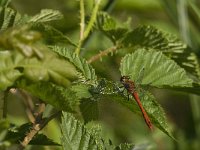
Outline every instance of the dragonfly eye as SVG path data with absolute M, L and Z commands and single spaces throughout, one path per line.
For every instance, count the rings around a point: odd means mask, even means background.
M 122 76 L 120 79 L 121 82 L 125 82 L 131 78 L 128 76 Z

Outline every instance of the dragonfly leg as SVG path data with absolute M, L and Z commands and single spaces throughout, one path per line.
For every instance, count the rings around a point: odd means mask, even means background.
M 118 87 L 120 93 L 124 93 L 125 89 L 124 86 L 119 86 L 121 87 Z M 123 88 L 123 90 L 120 89 Z
M 129 102 L 130 95 L 127 90 L 127 94 L 128 100 Z

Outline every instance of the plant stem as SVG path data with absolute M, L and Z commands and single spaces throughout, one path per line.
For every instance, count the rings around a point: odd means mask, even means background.
M 78 46 L 75 51 L 76 54 L 79 54 L 80 52 L 81 47 L 83 42 L 88 36 L 90 32 L 91 31 L 94 24 L 96 20 L 97 14 L 100 4 L 101 0 L 95 0 L 95 5 L 92 11 L 90 19 L 88 24 L 83 34 L 83 37 L 80 36 L 80 38 Z M 81 23 L 80 24 L 81 26 L 83 22 L 82 21 L 84 21 L 84 19 L 82 19 L 83 16 L 83 18 L 85 17 L 84 12 L 84 6 L 83 0 L 80 0 L 80 9 L 83 9 L 83 10 L 80 10 L 81 16 L 80 14 L 81 18 Z M 80 32 L 82 32 L 82 29 L 81 30 Z M 84 27 L 85 26 L 81 27 L 82 28 Z M 82 35 L 82 33 L 79 34 Z
M 96 20 L 97 14 L 100 4 L 101 0 L 95 0 L 95 4 L 94 8 L 92 12 L 92 15 L 86 29 L 84 33 L 84 39 L 87 38 L 87 37 L 91 30 Z
M 115 51 L 116 51 L 118 47 L 116 46 L 112 46 L 114 47 L 111 47 L 105 50 L 100 52 L 100 53 L 96 55 L 91 57 L 87 62 L 89 63 L 93 63 L 92 62 L 97 60 L 101 58 L 103 56 L 109 55 L 107 54 Z
M 84 38 L 84 34 L 85 24 L 85 15 L 84 4 L 84 0 L 80 0 L 80 34 L 78 46 L 75 51 L 77 55 L 78 53 L 79 55 L 80 51 Z
M 108 0 L 107 3 L 102 10 L 106 12 L 111 12 L 117 0 Z M 89 40 L 92 39 L 92 36 L 94 32 L 90 33 L 92 32 L 90 32 L 86 39 L 85 38 L 82 44 L 82 48 L 83 47 L 88 44 Z
M 34 111 L 34 106 L 33 102 L 31 98 L 24 90 L 20 89 L 18 91 L 23 98 L 24 103 L 26 108 L 26 113 L 31 123 L 32 121 L 32 124 L 35 120 Z

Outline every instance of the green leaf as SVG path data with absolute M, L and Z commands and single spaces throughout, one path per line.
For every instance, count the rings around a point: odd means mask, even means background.
M 19 88 L 25 89 L 26 90 L 32 94 L 34 96 L 35 96 L 40 99 L 60 110 L 68 111 L 71 112 L 75 111 L 79 103 L 79 100 L 77 96 L 76 97 L 76 92 L 75 92 L 69 88 L 64 88 L 60 86 L 57 86 L 49 82 L 38 82 L 34 83 L 26 80 L 21 80 L 17 82 L 16 86 Z
M 105 80 L 100 80 L 98 86 L 95 86 L 90 89 L 91 93 L 99 97 L 98 98 L 98 99 L 102 99 L 105 98 L 121 104 L 123 106 L 127 108 L 138 115 L 142 116 L 141 110 L 132 96 L 130 96 L 130 100 L 128 100 L 128 98 L 126 94 L 125 95 L 120 92 L 118 88 L 120 86 L 115 83 L 104 79 Z M 170 137 L 173 138 L 173 137 L 169 129 L 167 124 L 167 120 L 165 116 L 164 112 L 162 108 L 156 101 L 154 96 L 148 92 L 143 90 L 142 91 L 138 90 L 137 92 L 138 92 L 141 102 L 149 117 L 153 124 Z
M 128 29 L 123 27 L 117 27 L 117 24 L 113 18 L 106 13 L 102 12 L 98 14 L 98 19 L 97 17 L 98 25 L 99 29 L 115 44 L 124 37 L 125 34 L 127 33 Z
M 87 79 L 92 81 L 90 82 L 94 82 L 97 78 L 95 74 L 95 71 L 90 64 L 88 64 L 86 60 L 82 58 L 81 58 L 77 55 L 69 50 L 65 48 L 56 46 L 57 47 L 51 47 L 52 50 L 62 56 L 66 58 L 78 68 L 82 73 L 86 80 Z
M 184 92 L 195 94 L 200 95 L 200 84 L 194 83 L 193 83 L 192 87 L 173 87 L 173 90 Z M 171 87 L 165 86 L 166 89 L 171 89 Z
M 10 27 L 11 27 L 21 24 L 23 22 L 25 22 L 26 18 L 26 16 L 22 17 L 19 13 L 10 8 L 2 7 L 0 7 L 0 30 L 2 31 Z
M 175 61 L 189 73 L 194 75 L 200 77 L 200 69 L 198 57 L 192 51 L 189 47 L 174 36 L 164 33 L 156 28 L 152 26 L 141 26 L 126 34 L 128 35 L 120 42 L 126 47 L 138 48 L 153 49 L 160 51 L 162 51 L 165 55 L 169 57 Z
M 89 91 L 90 86 L 86 84 L 82 83 L 74 83 L 71 87 L 70 89 L 76 93 L 76 97 L 80 99 L 85 98 L 90 98 L 92 96 Z
M 38 14 L 37 14 L 34 16 L 22 15 L 18 12 L 8 7 L 0 7 L 0 30 L 2 30 L 2 31 L 10 27 L 15 27 L 21 25 L 29 24 L 34 26 L 35 25 L 39 23 L 44 23 L 56 20 L 62 19 L 63 17 L 63 16 L 58 10 L 44 9 Z M 3 1 L 2 3 L 6 5 L 5 1 L 4 3 Z M 61 37 L 64 38 L 64 37 L 65 36 Z M 66 41 L 66 36 L 65 39 Z M 55 31 L 54 32 L 55 34 Z
M 70 87 L 66 88 L 53 84 L 49 82 L 34 82 L 36 83 L 26 80 L 20 80 L 16 82 L 16 87 L 21 88 L 27 91 L 33 95 L 34 96 L 42 100 L 60 110 L 71 112 L 73 112 L 77 109 L 81 99 L 85 99 L 91 97 L 91 95 L 88 90 L 89 88 L 89 86 L 81 83 L 73 84 Z
M 30 133 L 30 130 L 32 126 L 32 124 L 31 123 L 27 123 L 20 126 L 21 127 L 16 127 L 16 126 L 9 129 L 7 135 L 6 133 L 6 138 L 5 136 L 4 140 L 9 141 L 16 144 L 19 144 L 20 141 L 23 141 L 24 138 L 29 131 Z M 46 135 L 42 134 L 37 134 L 31 141 L 29 144 L 32 145 L 61 145 L 57 143 L 47 137 Z
M 149 50 L 149 51 L 142 49 L 138 49 L 138 50 L 131 54 L 126 55 L 121 62 L 120 70 L 122 75 L 126 75 L 130 76 L 133 81 L 137 81 L 137 80 L 143 72 L 143 77 L 141 83 L 142 84 L 149 85 L 157 87 L 163 87 L 167 85 L 167 86 L 174 87 L 192 87 L 192 82 L 193 82 L 186 74 L 185 70 L 178 66 L 175 62 L 164 55 L 160 52 L 157 52 L 153 50 Z
M 29 21 L 27 22 L 33 23 L 38 22 L 36 23 L 43 22 L 49 22 L 54 20 L 58 20 L 63 18 L 63 16 L 60 11 L 56 10 L 48 9 L 42 9 L 40 13 L 35 15 L 36 16 L 31 17 Z
M 87 98 L 89 99 L 84 99 L 81 101 L 80 108 L 82 115 L 84 119 L 84 122 L 87 123 L 93 120 L 98 120 L 99 116 L 99 112 L 98 108 L 99 110 L 98 105 L 98 101 L 96 101 L 92 99 Z
M 23 75 L 24 76 L 29 79 L 35 82 L 40 81 L 51 81 L 54 83 L 64 86 L 69 86 L 70 82 L 78 78 L 78 73 L 72 64 L 60 58 L 55 54 L 52 52 L 48 50 L 44 51 L 45 55 L 44 59 L 40 60 L 36 58 L 25 58 L 21 53 L 14 51 L 13 52 L 9 51 L 2 51 L 0 57 L 1 57 L 0 64 L 0 80 L 1 82 L 0 87 L 1 89 L 5 89 L 9 86 L 13 85 L 16 79 Z
M 45 41 L 48 45 L 62 45 L 60 44 L 64 45 L 68 44 L 72 46 L 76 47 L 76 44 L 71 41 L 68 37 L 58 30 L 47 24 L 41 23 L 33 23 L 35 24 L 31 24 L 31 29 L 34 30 L 38 31 L 43 34 L 42 35 L 42 36 Z
M 21 76 L 22 76 L 22 73 L 18 70 L 14 68 L 17 67 L 18 60 L 21 59 L 19 55 L 15 55 L 15 57 L 13 57 L 12 53 L 11 53 L 8 51 L 0 51 L 0 89 L 2 90 L 6 90 L 6 88 L 12 85 L 15 81 L 17 79 Z
M 63 113 L 61 129 L 62 129 L 62 139 L 61 137 L 63 148 L 65 150 L 86 150 L 84 149 L 88 150 L 99 149 L 103 148 L 103 144 L 102 141 L 96 141 L 98 140 L 94 137 L 96 136 L 92 134 L 90 130 L 86 129 L 83 124 L 76 120 L 71 114 L 67 113 Z
M 61 137 L 63 149 L 66 150 L 99 150 L 106 149 L 127 150 L 131 150 L 133 147 L 133 145 L 129 144 L 131 145 L 123 146 L 127 149 L 122 149 L 122 147 L 116 147 L 115 149 L 115 146 L 110 144 L 104 140 L 100 134 L 100 132 L 96 127 L 92 129 L 86 128 L 81 122 L 77 120 L 69 113 L 63 113 L 61 129 L 62 131 L 62 137 Z
M 11 50 L 15 49 L 19 51 L 25 55 L 26 57 L 30 57 L 35 55 L 39 58 L 41 59 L 44 57 L 43 55 L 40 51 L 45 48 L 39 42 L 41 39 L 41 34 L 38 32 L 34 31 L 30 31 L 28 26 L 21 26 L 23 27 L 19 27 L 7 30 L 2 33 L 0 37 L 0 46 L 5 49 Z

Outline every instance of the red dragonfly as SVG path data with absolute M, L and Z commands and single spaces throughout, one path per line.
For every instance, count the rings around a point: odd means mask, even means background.
M 133 81 L 131 81 L 129 76 L 122 76 L 120 80 L 120 81 L 123 85 L 124 87 L 128 92 L 128 93 L 132 95 L 136 101 L 139 107 L 142 112 L 144 119 L 148 127 L 152 130 L 153 128 L 153 126 L 149 118 L 149 117 L 146 112 L 144 108 L 143 107 L 138 94 L 136 90 L 136 89 L 135 85 Z

